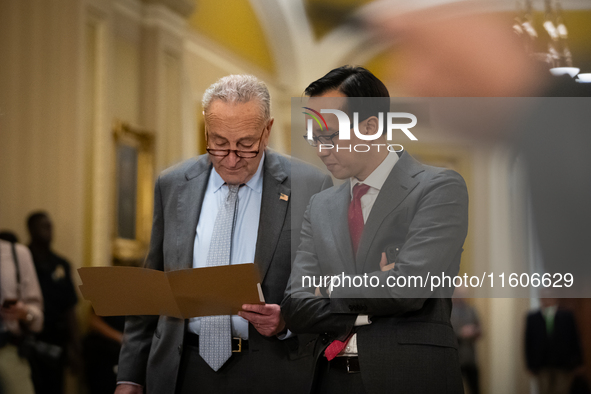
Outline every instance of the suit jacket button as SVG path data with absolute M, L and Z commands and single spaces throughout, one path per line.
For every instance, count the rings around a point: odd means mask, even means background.
M 182 354 L 182 345 L 181 343 L 178 347 L 179 354 Z

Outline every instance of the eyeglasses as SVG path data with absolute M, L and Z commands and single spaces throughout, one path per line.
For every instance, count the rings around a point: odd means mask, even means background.
M 316 136 L 312 135 L 312 139 L 308 139 L 307 133 L 302 136 L 310 146 L 314 147 L 318 147 L 319 141 L 321 145 L 322 144 L 329 144 L 334 145 L 333 139 L 339 135 L 339 131 L 329 135 L 320 135 Z M 352 130 L 354 126 L 351 122 L 350 127 Z
M 314 147 L 318 147 L 319 143 L 322 144 L 329 144 L 334 145 L 333 139 L 339 135 L 339 131 L 336 132 L 330 135 L 324 135 L 312 136 L 312 139 L 308 139 L 308 138 L 307 134 L 303 135 L 303 137 L 310 146 Z
M 233 151 L 237 157 L 242 158 L 254 158 L 259 154 L 260 150 L 260 145 L 262 138 L 264 134 L 264 128 L 258 141 L 258 146 L 257 150 L 251 151 L 232 149 L 214 149 L 207 147 L 206 150 L 210 155 L 218 157 L 224 157 L 228 156 Z M 208 134 L 206 132 L 206 143 L 208 139 Z

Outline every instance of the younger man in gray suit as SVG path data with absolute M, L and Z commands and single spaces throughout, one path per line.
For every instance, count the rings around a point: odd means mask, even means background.
M 310 98 L 307 109 L 320 113 L 322 109 L 340 109 L 354 119 L 352 112 L 359 112 L 359 126 L 348 140 L 339 140 L 339 124 L 335 115 L 325 115 L 327 132 L 315 123 L 311 145 L 318 147 L 317 153 L 334 177 L 348 181 L 312 197 L 302 225 L 301 240 L 282 307 L 282 312 L 289 328 L 295 333 L 320 333 L 317 349 L 318 362 L 315 391 L 319 393 L 376 393 L 397 392 L 406 394 L 443 393 L 454 394 L 463 392 L 455 335 L 450 323 L 451 303 L 450 292 L 431 292 L 429 288 L 389 286 L 411 276 L 441 275 L 456 276 L 468 225 L 468 197 L 464 179 L 454 171 L 423 165 L 405 152 L 398 154 L 384 148 L 387 141 L 385 135 L 372 142 L 359 137 L 378 134 L 381 127 L 378 112 L 389 112 L 389 94 L 383 83 L 365 69 L 348 67 L 337 68 L 308 86 L 306 93 Z M 338 286 L 312 285 L 303 281 L 303 277 L 345 276 L 359 283 L 365 273 L 376 280 L 360 287 Z M 374 144 L 367 153 L 346 148 L 358 144 Z M 365 104 L 355 108 L 354 97 L 367 97 Z

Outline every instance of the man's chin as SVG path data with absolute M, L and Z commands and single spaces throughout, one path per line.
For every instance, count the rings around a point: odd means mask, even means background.
M 235 185 L 239 185 L 245 183 L 246 175 L 241 173 L 231 173 L 224 171 L 224 172 L 220 174 L 220 175 L 224 181 L 228 184 Z
M 342 171 L 342 169 L 332 168 L 329 166 L 327 166 L 327 168 L 333 177 L 340 180 L 348 179 L 351 176 L 345 172 L 347 171 Z

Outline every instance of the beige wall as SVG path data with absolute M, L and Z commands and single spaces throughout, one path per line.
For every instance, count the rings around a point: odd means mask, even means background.
M 25 219 L 30 210 L 46 209 L 55 220 L 55 247 L 76 265 L 81 264 L 83 258 L 84 218 L 84 195 L 87 134 L 82 132 L 81 81 L 82 76 L 80 20 L 81 2 L 74 0 L 64 0 L 48 2 L 22 1 L 0 1 L 0 80 L 0 190 L 0 227 L 15 230 L 23 243 L 27 241 Z

